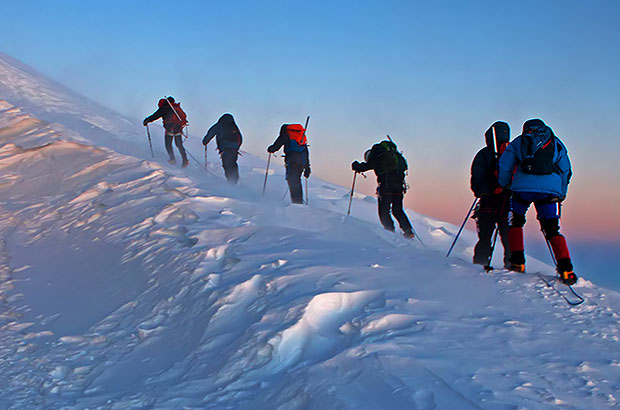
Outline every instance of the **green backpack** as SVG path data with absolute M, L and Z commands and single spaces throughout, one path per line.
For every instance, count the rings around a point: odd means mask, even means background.
M 380 167 L 380 174 L 395 173 L 404 177 L 404 173 L 408 170 L 408 165 L 406 160 L 400 152 L 399 153 L 396 146 L 393 142 L 386 140 L 378 144 L 379 149 L 378 160 Z

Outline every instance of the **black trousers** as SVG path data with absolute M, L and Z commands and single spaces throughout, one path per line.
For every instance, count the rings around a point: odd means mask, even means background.
M 290 195 L 292 203 L 303 204 L 303 191 L 301 181 L 301 176 L 305 166 L 302 162 L 292 161 L 286 163 L 286 178 L 289 188 Z
M 167 132 L 165 134 L 165 147 L 168 154 L 170 160 L 175 160 L 175 158 L 172 146 L 172 140 L 174 139 L 175 144 L 182 158 L 182 160 L 184 163 L 188 162 L 186 152 L 183 146 L 183 137 L 182 133 L 174 134 Z
M 378 196 L 378 211 L 380 220 L 385 229 L 393 232 L 395 230 L 394 223 L 390 214 L 392 214 L 397 220 L 403 232 L 407 234 L 412 234 L 412 227 L 408 218 L 403 209 L 403 204 L 404 192 L 386 192 L 379 189 Z
M 474 249 L 473 263 L 486 266 L 490 264 L 493 235 L 497 226 L 504 250 L 504 256 L 503 260 L 505 268 L 510 266 L 510 250 L 508 236 L 508 215 L 510 206 L 508 197 L 503 194 L 501 195 L 490 195 L 481 197 L 478 208 L 475 214 L 475 218 L 477 227 L 478 239 Z
M 224 170 L 225 176 L 228 182 L 234 184 L 238 183 L 239 175 L 238 166 L 237 162 L 238 156 L 238 151 L 229 149 L 222 152 L 221 154 L 222 166 Z

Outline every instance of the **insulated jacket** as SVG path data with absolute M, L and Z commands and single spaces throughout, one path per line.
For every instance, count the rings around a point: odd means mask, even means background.
M 178 134 L 182 133 L 182 126 L 172 120 L 176 117 L 176 115 L 169 103 L 162 99 L 163 103 L 160 100 L 160 107 L 150 116 L 145 119 L 145 122 L 149 123 L 155 121 L 160 118 L 164 119 L 163 120 L 163 125 L 165 129 L 168 133 L 174 134 Z
M 385 149 L 379 144 L 374 144 L 367 156 L 366 161 L 359 164 L 358 172 L 364 172 L 370 170 L 374 170 L 379 187 L 378 188 L 379 193 L 387 192 L 394 193 L 403 193 L 405 190 L 405 173 L 394 170 L 388 172 L 383 167 L 380 159 L 381 155 L 385 153 Z M 405 161 L 405 169 L 408 167 Z
M 521 165 L 527 154 L 527 143 L 523 135 L 519 136 L 509 144 L 499 161 L 499 184 L 503 187 L 515 192 L 533 192 L 550 194 L 561 198 L 565 198 L 572 173 L 571 166 L 566 147 L 554 134 L 552 130 L 540 120 L 529 120 L 525 124 L 536 122 L 544 131 L 535 142 L 544 144 L 553 138 L 556 145 L 553 160 L 555 171 L 546 175 L 525 173 Z
M 485 146 L 475 156 L 471 166 L 471 189 L 476 197 L 480 197 L 493 194 L 495 190 L 499 187 L 498 178 L 496 173 L 497 169 L 497 162 L 494 151 Z
M 486 146 L 479 151 L 474 158 L 471 168 L 471 188 L 476 197 L 494 194 L 495 190 L 500 187 L 498 180 L 498 162 L 497 158 L 504 152 L 506 145 L 509 141 L 509 135 L 510 131 L 507 123 L 499 121 L 493 124 L 485 133 L 485 138 Z M 499 153 L 496 157 L 496 152 Z
M 285 159 L 285 164 L 293 163 L 301 165 L 304 167 L 310 167 L 309 158 L 309 152 L 306 145 L 302 151 L 297 151 L 290 149 L 291 142 L 288 133 L 287 128 L 289 124 L 284 124 L 281 128 L 279 135 L 272 145 L 269 148 L 269 152 L 274 152 L 278 151 L 282 147 L 284 147 Z
M 216 138 L 217 148 L 221 152 L 228 150 L 238 151 L 242 143 L 242 135 L 234 120 L 233 116 L 230 114 L 223 114 L 220 118 L 217 123 L 210 127 L 207 133 L 203 139 L 203 145 L 207 145 L 214 137 Z

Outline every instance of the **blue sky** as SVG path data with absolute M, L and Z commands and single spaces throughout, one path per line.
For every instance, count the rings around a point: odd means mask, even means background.
M 159 96 L 175 95 L 189 115 L 190 133 L 199 138 L 223 112 L 233 112 L 245 138 L 245 150 L 262 156 L 283 123 L 301 122 L 310 114 L 311 158 L 315 175 L 347 186 L 351 179 L 350 163 L 389 132 L 412 165 L 406 204 L 417 211 L 459 224 L 470 203 L 469 168 L 473 157 L 483 144 L 483 132 L 496 120 L 508 121 L 515 138 L 525 120 L 540 116 L 568 146 L 575 174 L 564 209 L 563 230 L 578 237 L 620 240 L 620 218 L 616 211 L 620 198 L 615 154 L 620 146 L 620 80 L 620 1 L 321 1 L 305 2 L 283 1 L 156 1 L 56 2 L 26 1 L 3 2 L 0 18 L 1 50 L 90 98 L 139 120 L 154 111 Z M 374 191 L 374 177 L 360 183 L 360 189 L 370 194 Z

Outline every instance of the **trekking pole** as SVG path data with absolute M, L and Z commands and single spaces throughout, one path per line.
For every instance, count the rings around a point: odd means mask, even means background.
M 264 197 L 267 182 L 269 166 L 270 164 L 270 159 L 272 155 L 272 153 L 269 153 L 266 169 L 265 173 L 265 177 L 264 182 L 262 194 L 263 194 Z
M 426 247 L 425 243 L 422 241 L 420 237 L 415 230 L 413 226 L 413 223 L 410 222 L 412 232 L 414 235 L 414 237 L 418 239 L 421 244 L 425 247 Z
M 288 184 L 286 188 L 286 189 L 281 199 L 282 200 L 284 200 L 286 196 L 288 193 L 289 189 Z
M 489 272 L 494 269 L 491 265 L 495 246 L 496 244 L 497 238 L 499 231 L 499 226 L 495 226 L 494 229 L 492 245 L 490 250 L 490 254 L 488 260 L 488 264 L 483 267 L 485 271 Z
M 306 192 L 306 196 L 305 203 L 308 207 L 309 203 L 308 194 L 308 177 L 306 177 L 305 184 Z M 304 127 L 304 135 L 306 133 L 310 117 L 308 114 Z
M 153 158 L 154 158 L 154 154 L 152 144 L 149 128 L 147 123 L 146 125 L 145 125 L 149 142 L 150 150 L 152 157 Z
M 207 152 L 207 145 L 205 145 L 204 162 L 205 169 L 209 170 L 208 169 Z
M 449 256 L 459 237 L 469 217 L 475 206 L 478 202 L 479 198 L 475 198 L 473 203 L 468 212 L 465 219 L 462 224 L 450 248 L 446 256 L 446 257 L 450 257 Z
M 350 195 L 350 199 L 348 207 L 347 216 L 351 215 L 350 214 L 353 196 L 354 194 L 354 190 L 356 179 L 358 172 L 354 172 L 354 176 Z

